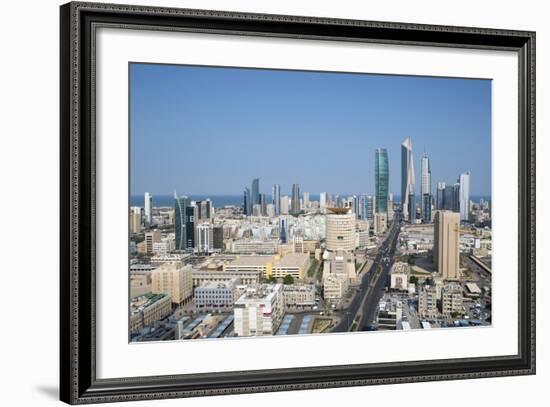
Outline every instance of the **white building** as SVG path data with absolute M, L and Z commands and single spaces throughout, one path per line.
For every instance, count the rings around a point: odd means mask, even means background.
M 470 172 L 468 171 L 460 175 L 459 180 L 460 187 L 459 192 L 460 220 L 469 220 L 469 216 L 470 210 L 469 212 L 470 200 Z
M 234 303 L 238 298 L 236 289 L 236 285 L 241 282 L 237 279 L 234 278 L 228 281 L 208 282 L 194 289 L 194 300 L 196 311 L 207 311 L 222 312 L 232 309 Z
M 167 257 L 171 252 L 175 251 L 175 238 L 173 234 L 170 234 L 169 236 L 161 238 L 160 242 L 153 242 L 153 251 L 157 257 Z
M 282 284 L 265 284 L 248 288 L 244 294 L 234 303 L 234 328 L 236 336 L 255 336 L 274 335 L 278 328 L 282 320 L 284 313 L 284 303 L 283 288 Z
M 385 213 L 375 213 L 374 216 L 374 233 L 378 235 L 379 234 L 384 234 L 387 229 L 387 214 Z
M 392 289 L 403 291 L 408 291 L 408 282 L 410 270 L 410 264 L 403 262 L 395 262 L 392 267 L 390 277 L 391 280 L 390 287 Z
M 278 240 L 272 239 L 274 240 L 235 240 L 231 242 L 231 252 L 236 253 L 242 254 L 246 253 L 271 254 L 277 253 L 278 247 Z
M 302 308 L 313 307 L 315 304 L 315 293 L 316 293 L 314 284 L 291 284 L 289 285 L 284 285 L 283 290 L 284 302 L 286 307 Z
M 145 221 L 147 225 L 151 225 L 152 223 L 152 213 L 153 199 L 152 194 L 148 193 L 150 192 L 145 192 L 144 197 L 144 207 Z
M 349 212 L 348 208 L 331 208 L 332 213 L 326 215 L 326 246 L 327 250 L 332 251 L 340 250 L 353 251 L 355 248 L 356 239 L 355 238 L 355 227 L 356 219 L 355 214 Z

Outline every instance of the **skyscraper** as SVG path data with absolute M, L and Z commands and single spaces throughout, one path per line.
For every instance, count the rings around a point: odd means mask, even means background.
M 265 193 L 261 193 L 260 195 L 260 199 L 259 203 L 261 207 L 261 215 L 264 216 L 266 215 L 267 211 L 267 197 Z
M 278 184 L 274 184 L 272 188 L 272 202 L 275 208 L 275 216 L 279 216 L 281 212 L 280 211 L 280 185 Z
M 144 204 L 145 222 L 148 227 L 152 224 L 152 214 L 153 200 L 153 196 L 149 192 L 145 192 L 144 197 Z
M 190 205 L 190 201 L 188 197 L 184 196 L 178 197 L 176 191 L 174 191 L 174 226 L 175 236 L 176 250 L 185 250 L 187 241 L 187 237 L 186 216 L 187 211 L 186 208 Z
M 376 203 L 376 196 L 372 195 L 368 195 L 366 199 L 366 218 L 371 222 L 374 218 L 375 209 Z
M 185 209 L 185 214 L 186 236 L 186 240 L 185 247 L 188 249 L 193 249 L 195 246 L 195 220 L 198 211 L 196 205 L 191 204 L 187 205 Z
M 300 201 L 300 193 L 299 184 L 293 184 L 292 189 L 291 213 L 292 214 L 298 214 L 301 212 Z
M 252 182 L 251 197 L 251 204 L 252 206 L 260 203 L 260 198 L 259 193 L 260 195 L 259 188 L 260 190 L 259 183 L 259 178 L 255 178 Z
M 446 280 L 455 280 L 459 278 L 459 245 L 460 241 L 459 236 L 460 218 L 458 213 L 447 211 L 437 211 L 435 215 L 434 236 L 434 246 L 433 250 L 434 264 L 437 268 L 438 273 Z
M 375 151 L 375 186 L 376 204 L 375 213 L 387 213 L 388 205 L 389 179 L 389 167 L 387 150 L 383 148 L 380 148 Z
M 252 214 L 252 210 L 251 193 L 249 188 L 245 188 L 243 195 L 243 211 L 244 215 L 251 216 Z
M 322 211 L 324 211 L 328 205 L 327 194 L 326 192 L 321 192 L 320 195 L 320 199 L 319 204 L 321 212 Z
M 409 214 L 412 206 L 410 200 L 411 194 L 414 198 L 414 186 L 415 182 L 412 149 L 412 141 L 410 137 L 405 139 L 401 145 L 401 195 L 403 218 L 410 221 L 415 218 L 415 213 Z
M 459 200 L 460 220 L 469 220 L 470 190 L 470 172 L 468 171 L 460 175 L 459 180 L 460 187 L 459 196 Z
M 279 221 L 279 235 L 280 239 L 283 244 L 287 243 L 287 236 L 286 225 L 287 221 L 285 218 L 281 217 Z
M 438 182 L 437 184 L 436 199 L 436 210 L 441 210 L 445 208 L 445 192 L 446 186 L 445 182 Z
M 426 153 L 424 153 L 421 159 L 421 198 L 422 220 L 425 224 L 431 222 L 431 172 L 429 159 Z
M 304 209 L 307 209 L 309 206 L 309 192 L 303 192 L 303 205 Z

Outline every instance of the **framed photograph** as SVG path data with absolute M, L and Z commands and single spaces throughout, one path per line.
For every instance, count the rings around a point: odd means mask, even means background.
M 75 404 L 502 376 L 535 374 L 535 32 L 88 3 L 61 5 L 61 227 L 61 378 L 61 400 Z

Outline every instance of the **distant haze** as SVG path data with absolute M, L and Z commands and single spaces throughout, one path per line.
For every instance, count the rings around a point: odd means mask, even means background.
M 261 192 L 270 194 L 273 183 L 281 184 L 281 194 L 290 195 L 293 182 L 300 184 L 300 189 L 315 194 L 324 191 L 335 193 L 374 193 L 374 156 L 376 148 L 387 148 L 390 166 L 390 192 L 400 195 L 400 144 L 407 137 L 412 137 L 417 194 L 420 188 L 420 158 L 424 150 L 430 158 L 433 194 L 438 180 L 453 184 L 461 172 L 471 170 L 471 195 L 491 195 L 491 80 L 309 72 L 139 64 L 132 64 L 130 69 L 131 155 L 131 195 L 140 195 L 147 191 L 157 195 L 169 195 L 174 190 L 187 195 L 240 195 L 253 178 L 259 177 Z

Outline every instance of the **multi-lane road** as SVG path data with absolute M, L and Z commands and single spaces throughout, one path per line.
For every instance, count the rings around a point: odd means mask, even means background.
M 371 267 L 368 272 L 364 273 L 357 291 L 348 307 L 342 311 L 340 322 L 331 332 L 345 332 L 349 331 L 356 317 L 360 312 L 361 318 L 358 325 L 358 330 L 367 330 L 370 322 L 374 316 L 379 300 L 383 294 L 388 275 L 392 265 L 392 260 L 395 250 L 401 224 L 398 214 L 394 219 L 384 241 L 379 248 L 377 254 Z M 379 266 L 380 272 L 376 273 Z

